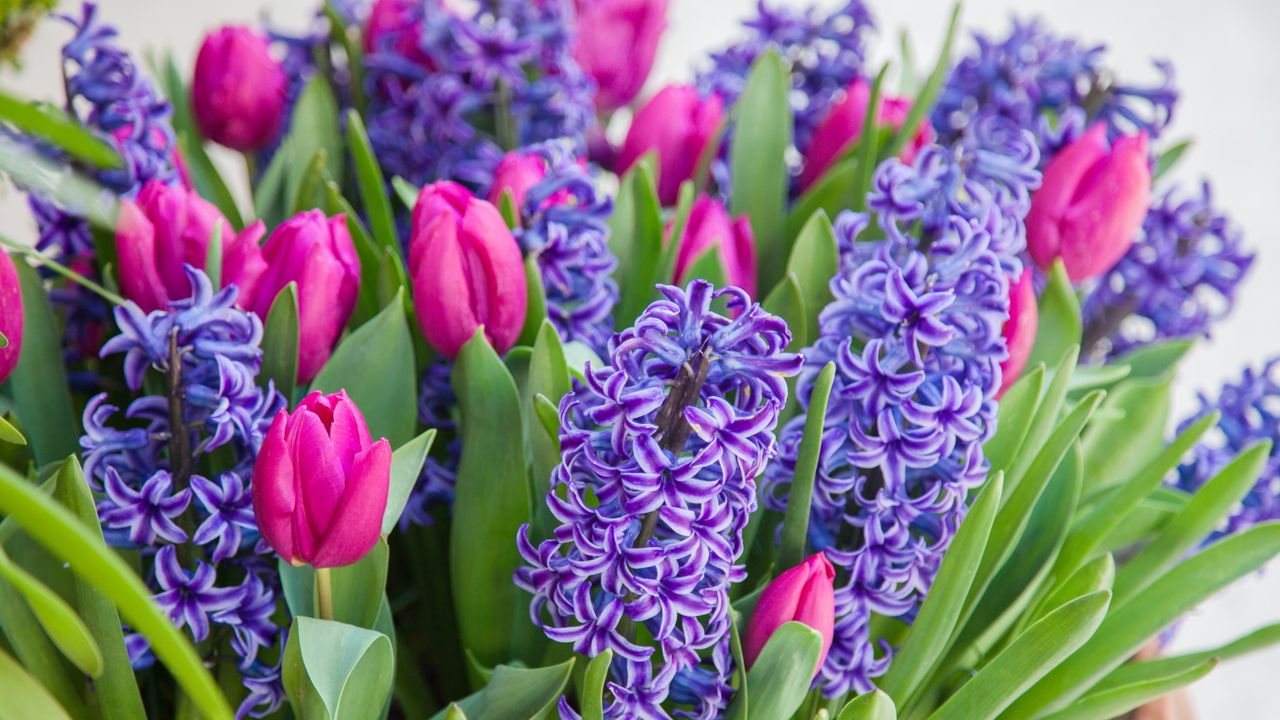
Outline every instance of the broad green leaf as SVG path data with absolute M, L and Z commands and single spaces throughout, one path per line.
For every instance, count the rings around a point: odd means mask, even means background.
M 1189 138 L 1176 143 L 1164 150 L 1158 155 L 1152 175 L 1152 182 L 1157 181 L 1173 168 L 1193 143 Z
M 1090 692 L 1095 693 L 1105 690 L 1144 682 L 1185 672 L 1215 658 L 1224 661 L 1280 643 L 1280 622 L 1263 627 L 1231 642 L 1202 651 L 1180 655 L 1161 657 L 1153 660 L 1125 663 L 1101 680 Z
M 522 399 L 529 435 L 532 475 L 531 487 L 533 500 L 534 537 L 538 540 L 550 537 L 555 521 L 545 500 L 550 490 L 550 477 L 561 456 L 557 435 L 534 430 L 539 424 L 535 400 L 539 395 L 557 402 L 570 391 L 570 375 L 559 335 L 549 321 L 544 321 L 535 343 Z
M 153 602 L 151 592 L 117 553 L 108 548 L 74 516 L 8 467 L 0 465 L 0 514 L 10 515 L 36 540 L 70 567 L 75 573 L 116 603 L 124 622 L 147 638 L 157 658 L 167 666 L 183 691 L 207 719 L 220 720 L 232 717 L 230 707 L 184 634 L 174 626 Z
M 306 617 L 295 617 L 289 633 L 283 666 L 283 679 L 286 691 L 296 716 L 310 720 L 362 720 L 378 717 L 392 687 L 394 656 L 390 640 L 382 633 L 342 623 Z
M 524 259 L 524 273 L 526 281 L 527 293 L 526 316 L 516 345 L 533 346 L 539 331 L 548 316 L 546 293 L 536 254 L 531 254 Z
M 402 283 L 386 283 L 387 278 L 396 274 L 384 272 L 383 264 L 389 253 L 377 245 L 360 219 L 359 215 L 341 193 L 339 186 L 333 182 L 326 183 L 327 198 L 327 211 L 331 216 L 342 212 L 346 218 L 347 224 L 360 265 L 361 280 L 355 309 L 352 316 L 352 323 L 364 323 L 388 303 L 395 290 L 401 287 Z M 400 253 L 396 252 L 390 256 L 398 261 Z
M 583 720 L 604 720 L 603 711 L 603 694 L 613 656 L 613 651 L 606 648 L 601 654 L 592 658 L 587 666 L 580 695 L 580 711 Z
M 38 680 L 29 675 L 23 666 L 0 648 L 0 698 L 6 699 L 0 706 L 0 720 L 71 720 L 71 718 Z
M 515 382 L 480 330 L 457 355 L 452 377 L 461 412 L 460 429 L 463 448 L 457 475 L 450 548 L 451 583 L 462 645 L 490 667 L 512 657 L 512 649 L 522 650 L 532 627 L 527 621 L 528 596 L 509 580 L 522 562 L 514 541 L 519 527 L 531 521 L 530 492 L 525 464 L 524 433 L 517 424 L 523 419 L 520 399 Z
M 806 338 L 816 338 L 818 334 L 818 315 L 833 299 L 829 287 L 831 279 L 836 275 L 839 265 L 839 253 L 835 232 L 826 214 L 819 209 L 806 223 L 794 242 L 786 268 L 787 274 L 795 277 L 804 299 L 805 313 L 804 333 Z
M 1069 389 L 1069 394 L 1080 394 L 1095 389 L 1105 389 L 1109 390 L 1121 381 L 1129 377 L 1131 369 L 1128 365 L 1120 364 L 1112 364 L 1110 365 L 1101 365 L 1077 367 L 1071 378 Z
M 62 653 L 84 673 L 92 677 L 98 677 L 103 671 L 103 658 L 102 653 L 88 628 L 66 601 L 13 561 L 0 546 L 0 575 L 22 594 L 46 633 Z
M 24 333 L 21 356 L 8 381 L 15 415 L 24 429 L 36 463 L 42 466 L 59 460 L 79 451 L 80 418 L 73 408 L 61 346 L 61 324 L 55 319 L 48 296 L 36 271 L 24 261 L 14 262 L 21 287 L 24 318 Z
M 730 206 L 733 216 L 749 214 L 759 260 L 758 287 L 772 287 L 781 279 L 788 250 L 784 229 L 784 214 L 787 202 L 788 176 L 786 153 L 792 142 L 792 117 L 789 102 L 791 87 L 790 76 L 776 50 L 770 49 L 760 55 L 752 65 L 744 90 L 733 111 L 736 121 L 729 151 L 732 193 Z
M 0 639 L 6 640 L 0 650 L 8 649 L 31 676 L 43 686 L 73 716 L 83 716 L 87 711 L 80 696 L 83 674 L 71 665 L 43 628 L 27 600 L 17 589 L 0 575 Z M 29 540 L 24 536 L 19 536 L 18 540 Z
M 838 161 L 796 200 L 786 220 L 786 237 L 795 239 L 814 213 L 821 210 L 831 217 L 836 215 L 845 208 L 846 199 L 850 192 L 849 188 L 856 182 L 858 175 L 857 157 Z
M 1165 430 L 1168 425 L 1172 373 L 1162 377 L 1127 380 L 1110 389 L 1106 400 L 1098 412 L 1119 414 L 1117 421 L 1093 421 L 1082 437 L 1085 459 L 1086 497 L 1134 476 L 1165 446 Z
M 389 535 L 396 526 L 418 478 L 436 436 L 436 429 L 432 428 L 422 433 L 408 443 L 396 449 L 393 453 L 388 498 L 382 524 L 382 535 Z
M 797 278 L 794 274 L 788 274 L 769 294 L 761 305 L 765 310 L 783 319 L 792 333 L 791 343 L 787 347 L 787 351 L 795 351 L 808 345 L 809 339 L 805 331 L 807 312 L 802 291 Z
M 373 630 L 379 613 L 388 574 L 389 547 L 383 538 L 360 560 L 350 565 L 330 569 L 333 621 Z M 287 604 L 293 616 L 316 617 L 315 568 L 309 565 L 293 566 L 282 558 L 278 562 L 278 569 Z
M 723 287 L 728 284 L 727 273 L 721 260 L 719 241 L 715 241 L 712 245 L 694 258 L 685 270 L 681 278 L 683 284 L 695 279 L 707 280 L 716 288 Z
M 1194 340 L 1178 339 L 1143 346 L 1119 357 L 1114 363 L 1128 365 L 1130 369 L 1129 377 L 1134 378 L 1163 376 L 1174 368 L 1177 364 L 1194 345 Z
M 406 208 L 412 210 L 416 203 L 420 189 L 416 186 L 403 178 L 399 176 L 393 176 L 391 183 L 392 188 L 396 196 Z
M 861 694 L 848 703 L 840 712 L 837 720 L 897 720 L 896 706 L 890 696 L 878 689 L 874 689 L 870 692 Z
M 1139 503 L 1129 515 L 1125 522 L 1111 530 L 1099 543 L 1098 552 L 1120 551 L 1145 545 L 1166 527 L 1169 521 L 1185 508 L 1190 498 L 1187 492 L 1165 485 Z
M 1183 672 L 1087 695 L 1066 708 L 1046 716 L 1043 720 L 1107 720 L 1124 716 L 1130 711 L 1158 698 L 1199 680 L 1215 668 L 1220 661 L 1216 658 L 1211 658 L 1197 666 Z
M 359 113 L 353 109 L 346 112 L 347 138 L 356 173 L 356 181 L 367 220 L 373 237 L 380 247 L 400 253 L 400 245 L 395 225 L 394 216 L 385 180 Z
M 956 2 L 953 7 L 938 58 L 928 78 L 911 105 L 911 109 L 894 139 L 882 157 L 896 157 L 906 145 L 915 136 L 916 130 L 932 111 L 943 84 L 950 71 L 950 57 L 959 28 L 959 20 L 961 12 L 961 3 Z
M 997 470 L 1008 471 L 1022 445 L 1039 404 L 1044 381 L 1045 369 L 1043 365 L 1037 365 L 1015 382 L 999 400 L 998 419 L 995 435 L 983 445 L 983 450 L 993 472 Z
M 997 717 L 1035 683 L 1094 636 L 1106 613 L 1110 599 L 1110 592 L 1102 591 L 1075 599 L 1033 624 L 967 682 L 935 712 L 929 716 L 931 720 L 987 720 Z M 1013 711 L 1010 717 L 1026 717 Z
M 6 419 L 0 415 L 0 441 L 16 445 L 25 446 L 27 443 L 26 439 L 18 429 Z
M 1016 487 L 1058 425 L 1059 415 L 1069 387 L 1070 379 L 1078 361 L 1078 347 L 1074 346 L 1067 349 L 1056 363 L 1048 385 L 1030 422 L 1024 438 L 1006 476 L 1006 482 L 1010 488 Z
M 312 153 L 301 174 L 295 192 L 291 195 L 290 212 L 294 214 L 324 206 L 324 200 L 320 192 L 326 187 L 327 180 L 327 155 L 328 151 L 324 148 L 318 148 Z
M 0 121 L 4 121 L 25 134 L 39 138 L 63 150 L 73 157 L 96 167 L 106 169 L 120 168 L 124 166 L 123 160 L 115 148 L 57 107 L 49 104 L 28 102 L 0 91 Z
M 386 437 L 394 448 L 401 446 L 413 437 L 417 419 L 417 386 L 414 370 L 413 346 L 406 320 L 403 300 L 399 289 L 396 297 L 377 315 L 341 341 L 312 383 L 311 389 L 331 394 L 343 389 L 360 408 L 369 426 L 370 435 L 374 438 Z
M 1070 577 L 1053 590 L 1031 617 L 1032 621 L 1039 619 L 1073 599 L 1094 592 L 1113 589 L 1115 574 L 1115 563 L 1112 555 L 1108 553 L 1095 558 L 1083 565 Z
M 516 718 L 539 720 L 550 717 L 569 679 L 575 660 L 571 658 L 565 662 L 554 666 L 530 669 L 503 665 L 497 665 L 483 694 L 478 709 L 468 715 L 478 720 Z
M 1041 362 L 1048 364 L 1056 363 L 1070 347 L 1081 343 L 1082 323 L 1079 303 L 1063 264 L 1059 258 L 1049 273 L 1048 282 L 1040 297 L 1038 305 L 1038 327 L 1035 343 L 1028 361 L 1029 366 Z
M 555 441 L 558 448 L 559 417 L 557 405 L 553 403 L 543 395 L 536 395 L 533 401 L 534 414 L 548 439 Z
M 998 474 L 988 480 L 962 522 L 943 559 L 933 583 L 904 643 L 898 650 L 888 671 L 877 686 L 892 698 L 897 705 L 903 705 L 941 658 L 955 629 L 984 553 L 1000 503 L 1004 479 Z
M 835 362 L 828 362 L 820 372 L 813 385 L 801 442 L 799 447 L 782 528 L 781 549 L 778 558 L 778 570 L 785 570 L 800 564 L 805 556 L 808 534 L 808 526 L 814 485 L 820 457 L 827 406 L 836 371 Z
M 1062 709 L 1131 656 L 1146 642 L 1170 623 L 1211 595 L 1237 579 L 1255 570 L 1280 552 L 1280 523 L 1265 523 L 1216 543 L 1181 563 L 1111 612 L 1094 637 L 1023 696 L 1011 710 L 1015 716 L 1025 716 Z
M 747 674 L 747 685 L 750 690 L 752 718 L 789 718 L 804 701 L 817 670 L 823 642 L 822 636 L 815 630 L 799 622 L 787 622 L 778 628 L 769 639 Z M 728 720 L 746 720 L 746 707 L 735 698 L 725 715 Z
M 1268 441 L 1247 447 L 1230 463 L 1204 484 L 1192 497 L 1185 508 L 1173 517 L 1154 540 L 1120 568 L 1115 583 L 1116 604 L 1126 603 L 1134 594 L 1146 587 L 1156 578 L 1203 541 L 1219 524 L 1224 516 L 1248 494 L 1268 461 L 1271 445 Z
M 295 103 L 290 122 L 287 142 L 294 159 L 286 166 L 285 197 L 293 199 L 298 197 L 310 164 L 299 160 L 312 161 L 319 152 L 323 151 L 323 170 L 327 177 L 342 185 L 344 152 L 338 126 L 339 112 L 336 100 L 324 74 L 317 73 L 312 75 Z
M 290 282 L 278 293 L 271 306 L 264 324 L 261 370 L 257 378 L 259 386 L 265 388 L 272 384 L 284 396 L 288 405 L 292 406 L 296 384 L 300 342 L 299 329 L 298 294 L 296 282 Z
M 610 248 L 618 259 L 615 275 L 620 288 L 620 297 L 615 309 L 615 320 L 619 326 L 629 326 L 649 303 L 654 291 L 653 284 L 659 279 L 656 275 L 662 251 L 663 229 L 660 205 L 650 162 L 639 161 L 624 175 L 610 221 Z

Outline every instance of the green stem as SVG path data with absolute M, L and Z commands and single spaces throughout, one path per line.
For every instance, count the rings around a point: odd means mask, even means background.
M 112 304 L 121 305 L 125 303 L 125 299 L 120 296 L 81 274 L 44 255 L 34 248 L 26 246 L 4 236 L 0 236 L 0 245 L 7 247 L 16 252 L 31 258 L 66 278 L 97 294 Z
M 332 588 L 330 568 L 315 568 L 316 608 L 318 617 L 323 620 L 333 620 Z

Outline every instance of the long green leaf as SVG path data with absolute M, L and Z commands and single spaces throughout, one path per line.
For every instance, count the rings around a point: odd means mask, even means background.
M 889 696 L 879 689 L 874 689 L 870 692 L 861 694 L 848 703 L 840 712 L 837 720 L 897 720 L 897 713 L 894 702 Z
M 5 698 L 0 709 L 0 718 L 7 720 L 72 720 L 67 713 L 49 693 L 41 683 L 26 672 L 23 667 L 0 648 L 0 698 Z
M 619 326 L 627 326 L 640 314 L 652 296 L 662 252 L 663 232 L 660 206 L 649 156 L 637 163 L 623 176 L 612 215 L 609 219 L 610 235 L 610 249 L 619 260 L 614 275 L 620 287 L 620 297 L 615 309 L 615 319 Z
M 1037 620 L 1077 597 L 1102 590 L 1111 590 L 1114 584 L 1115 572 L 1114 556 L 1108 553 L 1096 558 L 1083 565 L 1072 575 L 1054 589 L 1031 617 L 1031 621 Z
M 371 145 L 363 123 L 358 112 L 353 109 L 347 111 L 347 137 L 356 172 L 356 179 L 365 213 L 373 237 L 381 247 L 400 253 L 400 245 L 396 231 L 394 216 L 385 180 Z
M 299 327 L 298 295 L 296 282 L 289 282 L 279 293 L 273 301 L 264 324 L 261 370 L 257 379 L 259 385 L 265 389 L 271 383 L 285 397 L 287 403 L 292 404 L 296 384 L 300 342 Z
M 1088 695 L 1060 711 L 1044 716 L 1043 720 L 1107 720 L 1124 716 L 1128 712 L 1162 696 L 1199 680 L 1215 668 L 1219 661 L 1214 657 L 1193 668 L 1170 676 L 1148 680 Z
M 882 100 L 883 85 L 891 64 L 886 61 L 876 75 L 871 87 L 867 106 L 864 111 L 862 128 L 857 143 L 858 171 L 854 182 L 850 187 L 850 195 L 845 198 L 847 206 L 858 212 L 865 211 L 867 203 L 867 193 L 871 186 L 875 170 L 878 165 L 876 159 L 879 148 L 879 117 Z
M 388 571 L 389 549 L 385 540 L 380 540 L 369 553 L 354 564 L 331 569 L 332 601 L 332 620 L 358 627 L 374 630 L 381 607 Z M 287 605 L 293 616 L 316 617 L 315 568 L 308 565 L 294 566 L 282 558 L 278 562 L 278 570 Z
M 808 525 L 814 484 L 818 468 L 825 425 L 826 411 L 836 369 L 834 362 L 828 362 L 820 372 L 813 385 L 808 412 L 798 453 L 782 527 L 781 547 L 778 557 L 778 570 L 785 570 L 800 564 L 804 558 L 808 535 Z
M 758 287 L 773 287 L 783 275 L 784 263 L 788 253 L 784 228 L 788 180 L 786 153 L 792 142 L 792 117 L 789 104 L 790 76 L 776 50 L 770 49 L 761 54 L 752 65 L 743 93 L 733 111 L 736 121 L 729 152 L 733 191 L 730 205 L 733 216 L 749 214 L 759 260 Z
M 829 287 L 831 279 L 836 275 L 839 265 L 839 252 L 835 232 L 826 214 L 819 209 L 805 224 L 793 244 L 785 271 L 796 278 L 804 298 L 806 314 L 804 330 L 806 338 L 816 338 L 818 334 L 818 315 L 833 299 Z
M 767 311 L 782 318 L 787 324 L 792 333 L 792 339 L 787 348 L 790 352 L 808 346 L 809 339 L 805 330 L 807 311 L 799 281 L 794 274 L 788 274 L 766 297 L 762 305 Z
M 1162 657 L 1152 660 L 1125 663 L 1101 680 L 1090 692 L 1094 693 L 1113 688 L 1144 682 L 1185 672 L 1213 658 L 1224 661 L 1280 643 L 1280 621 L 1261 628 L 1228 643 L 1202 651 L 1180 655 Z
M 1165 444 L 1170 405 L 1170 391 L 1174 374 L 1168 373 L 1154 378 L 1137 378 L 1121 382 L 1108 391 L 1108 397 L 1098 413 L 1117 416 L 1114 421 L 1094 421 L 1082 437 L 1085 456 L 1086 498 L 1133 477 L 1158 454 Z
M 896 157 L 913 137 L 927 116 L 931 112 L 950 69 L 950 58 L 959 27 L 961 4 L 956 2 L 951 13 L 938 57 L 928 79 L 913 102 L 907 117 L 884 156 L 889 157 Z
M 746 685 L 751 689 L 751 718 L 788 718 L 798 709 L 805 698 L 817 669 L 823 642 L 822 636 L 815 630 L 799 622 L 787 622 L 775 631 L 748 672 Z M 730 705 L 726 715 L 727 720 L 746 720 L 746 707 L 735 699 Z
M 1033 365 L 1038 362 L 1055 363 L 1073 345 L 1081 343 L 1082 323 L 1079 304 L 1062 261 L 1057 260 L 1049 274 L 1048 283 L 1040 297 L 1038 305 L 1038 330 L 1028 364 Z
M 533 529 L 538 540 L 549 538 L 555 523 L 545 499 L 550 491 L 550 477 L 561 456 L 557 435 L 536 431 L 538 421 L 535 398 L 541 396 L 557 404 L 571 389 L 570 374 L 559 334 L 550 322 L 544 320 L 535 343 L 522 399 L 529 439 L 532 474 L 531 488 L 533 500 Z
M 1044 445 L 1058 425 L 1059 414 L 1062 408 L 1078 358 L 1078 346 L 1073 346 L 1065 351 L 1056 364 L 1048 386 L 1032 418 L 1018 452 L 1013 458 L 1012 464 L 1006 475 L 1006 482 L 1011 489 L 1021 482 L 1022 477 L 1037 458 Z
M 65 151 L 74 158 L 103 169 L 112 169 L 124 167 L 123 159 L 112 145 L 100 138 L 61 110 L 49 104 L 32 104 L 0 91 L 0 121 L 6 122 L 23 133 L 39 138 Z
M 292 199 L 299 196 L 310 161 L 323 150 L 323 167 L 327 177 L 342 185 L 344 152 L 338 125 L 339 113 L 336 99 L 323 73 L 314 73 L 295 102 L 286 142 L 294 157 L 286 168 L 285 197 Z
M 382 523 L 382 533 L 385 537 L 395 528 L 415 485 L 437 433 L 434 427 L 420 434 L 413 440 L 393 451 L 391 474 L 387 503 Z
M 245 224 L 233 194 L 218 170 L 207 154 L 200 138 L 181 131 L 177 136 L 177 142 L 192 179 L 192 183 L 200 196 L 209 199 L 237 230 L 243 229 Z
M 998 421 L 995 435 L 983 445 L 983 452 L 993 471 L 1002 470 L 1009 471 L 1012 462 L 1021 448 L 1039 404 L 1045 373 L 1045 365 L 1037 365 L 1012 385 L 1000 399 Z
M 583 720 L 604 720 L 603 711 L 603 693 L 613 655 L 613 650 L 607 648 L 600 654 L 591 659 L 586 669 L 580 696 L 580 710 Z
M 0 546 L 0 575 L 22 594 L 46 633 L 62 653 L 85 674 L 96 678 L 103 672 L 103 655 L 88 628 L 67 602 L 12 560 Z

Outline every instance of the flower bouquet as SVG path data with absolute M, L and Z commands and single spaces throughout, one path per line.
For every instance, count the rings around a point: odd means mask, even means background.
M 101 7 L 64 8 L 63 94 L 28 101 L 0 93 L 0 169 L 27 196 L 40 235 L 34 246 L 0 238 L 0 668 L 0 716 L 21 718 L 280 717 L 319 719 L 726 718 L 836 720 L 1116 717 L 1199 679 L 1221 661 L 1280 640 L 1276 625 L 1198 653 L 1166 656 L 1158 648 L 1186 611 L 1280 553 L 1278 365 L 1248 372 L 1190 418 L 1171 418 L 1169 396 L 1179 359 L 1226 311 L 1253 258 L 1207 189 L 1174 187 L 1164 177 L 1189 144 L 1164 137 L 1178 97 L 1166 62 L 1155 85 L 1133 84 L 1109 71 L 1105 50 L 1028 23 L 962 38 L 957 7 L 933 67 L 919 73 L 908 50 L 878 68 L 866 60 L 875 23 L 860 0 L 824 12 L 761 4 L 736 43 L 708 57 L 691 84 L 666 87 L 638 102 L 665 24 L 666 0 L 329 1 L 305 33 L 227 26 L 206 36 L 188 79 L 166 55 L 145 66 L 122 49 Z

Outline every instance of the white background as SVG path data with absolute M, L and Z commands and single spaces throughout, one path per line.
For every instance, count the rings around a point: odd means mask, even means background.
M 1169 138 L 1196 137 L 1196 144 L 1176 173 L 1185 179 L 1212 178 L 1218 203 L 1235 217 L 1259 257 L 1240 294 L 1235 315 L 1219 325 L 1215 337 L 1195 350 L 1185 363 L 1176 403 L 1178 417 L 1193 409 L 1195 391 L 1212 391 L 1225 379 L 1237 377 L 1242 367 L 1280 353 L 1280 136 L 1276 129 L 1280 114 L 1280 3 L 1264 0 L 1033 0 L 968 0 L 963 21 L 966 27 L 1004 34 L 1010 13 L 1041 16 L 1060 32 L 1108 44 L 1110 65 L 1124 78 L 1152 79 L 1150 57 L 1173 59 L 1182 96 Z M 140 52 L 171 48 L 181 68 L 189 70 L 204 30 L 225 22 L 253 22 L 268 16 L 283 27 L 301 27 L 317 2 L 245 0 L 102 0 L 103 17 L 121 27 L 123 44 Z M 739 34 L 737 21 L 753 13 L 755 0 L 671 0 L 670 23 L 650 85 L 687 80 L 694 65 Z M 1220 643 L 1280 617 L 1280 562 L 1268 574 L 1247 578 L 1198 609 L 1184 622 L 1174 644 L 1175 652 Z M 1280 693 L 1275 682 L 1280 648 L 1230 662 L 1191 689 L 1202 718 L 1280 718 Z M 873 55 L 877 62 L 893 52 L 900 32 L 908 27 L 921 65 L 929 64 L 943 32 L 950 5 L 947 0 L 870 0 L 880 28 Z M 23 69 L 0 71 L 0 86 L 27 97 L 59 99 L 58 48 L 70 34 L 59 24 L 45 23 L 23 53 Z M 10 189 L 0 195 L 0 232 L 29 241 L 35 231 L 23 201 Z M 218 158 L 240 189 L 240 173 L 230 158 Z M 75 13 L 80 3 L 66 1 L 62 10 Z M 971 47 L 967 35 L 958 48 L 963 52 Z

